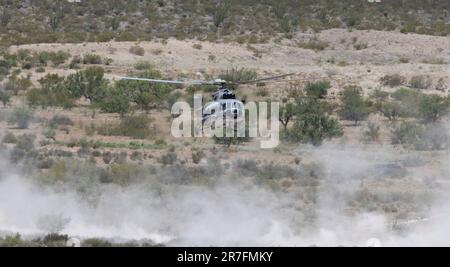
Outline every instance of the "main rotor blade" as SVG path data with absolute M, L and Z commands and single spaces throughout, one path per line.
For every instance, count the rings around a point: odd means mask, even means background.
M 182 81 L 172 80 L 152 79 L 148 78 L 128 77 L 118 77 L 122 80 L 126 80 L 143 81 L 158 83 L 176 84 L 195 85 L 203 85 L 212 84 L 212 82 L 197 80 Z
M 283 78 L 290 76 L 295 75 L 295 73 L 288 73 L 290 74 L 286 74 L 275 76 L 269 77 L 253 80 L 248 81 L 236 82 L 236 84 L 244 84 L 255 83 L 265 81 L 278 79 Z

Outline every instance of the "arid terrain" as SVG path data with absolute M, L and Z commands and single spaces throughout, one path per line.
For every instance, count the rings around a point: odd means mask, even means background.
M 332 29 L 319 32 L 297 32 L 290 39 L 278 37 L 264 43 L 216 42 L 174 39 L 133 42 L 98 42 L 13 45 L 7 51 L 18 63 L 9 71 L 19 70 L 14 80 L 28 79 L 30 84 L 11 93 L 9 101 L 0 107 L 0 136 L 3 154 L 0 176 L 0 231 L 6 233 L 0 243 L 16 245 L 61 245 L 70 237 L 81 238 L 86 246 L 119 244 L 132 245 L 283 245 L 295 246 L 322 245 L 326 246 L 347 245 L 448 245 L 448 201 L 450 196 L 449 155 L 450 128 L 447 103 L 450 86 L 450 37 L 423 35 L 393 31 Z M 282 106 L 300 101 L 295 94 L 307 92 L 308 85 L 329 80 L 326 94 L 317 101 L 323 104 L 328 118 L 334 118 L 343 133 L 326 137 L 317 144 L 306 139 L 282 139 L 275 149 L 261 149 L 257 138 L 227 146 L 208 138 L 175 138 L 171 136 L 172 115 L 166 106 L 142 110 L 135 104 L 124 114 L 105 111 L 101 103 L 97 106 L 83 95 L 69 108 L 31 103 L 30 91 L 43 87 L 39 80 L 50 74 L 66 77 L 93 67 L 101 67 L 112 87 L 123 76 L 132 76 L 158 69 L 163 79 L 213 79 L 233 70 L 252 71 L 258 78 L 291 73 L 295 75 L 272 82 L 239 86 L 236 97 L 250 101 L 280 101 Z M 24 67 L 29 55 L 60 51 L 69 55 L 60 63 Z M 146 117 L 134 124 L 149 124 L 143 136 L 129 135 L 133 128 L 114 134 L 114 127 L 132 117 Z M 344 113 L 346 88 L 360 88 L 358 107 Z M 32 113 L 25 128 L 9 117 L 24 107 Z M 190 100 L 192 91 L 202 91 L 209 97 L 212 91 L 176 87 L 177 100 Z M 399 94 L 400 87 L 420 95 L 413 104 Z M 296 124 L 300 115 L 296 113 L 286 126 L 292 136 L 299 132 Z M 428 112 L 427 95 L 442 106 L 442 110 Z M 71 65 L 76 58 L 85 59 L 87 55 L 96 55 L 101 62 L 81 62 Z M 385 101 L 406 109 L 398 111 L 385 108 Z M 12 88 L 9 75 L 2 82 L 3 89 Z

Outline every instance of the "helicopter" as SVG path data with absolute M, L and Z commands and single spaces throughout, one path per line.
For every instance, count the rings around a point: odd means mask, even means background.
M 245 113 L 244 107 L 245 101 L 241 101 L 237 99 L 236 94 L 232 88 L 232 86 L 247 84 L 251 84 L 280 79 L 290 76 L 295 75 L 295 73 L 286 74 L 245 81 L 230 82 L 222 79 L 215 79 L 210 81 L 202 80 L 168 80 L 133 77 L 120 77 L 120 79 L 124 80 L 145 81 L 153 83 L 180 84 L 178 85 L 211 85 L 219 87 L 216 92 L 212 94 L 212 101 L 202 107 L 202 124 L 209 120 L 214 120 L 220 116 L 224 118 L 230 117 L 234 119 L 242 118 Z

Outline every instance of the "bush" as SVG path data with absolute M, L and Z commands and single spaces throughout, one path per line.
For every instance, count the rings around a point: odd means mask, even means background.
M 144 56 L 145 55 L 145 51 L 144 48 L 141 47 L 137 45 L 130 47 L 129 52 L 132 54 L 140 56 Z
M 450 105 L 449 99 L 436 95 L 424 95 L 420 102 L 419 108 L 419 112 L 421 119 L 425 122 L 435 122 L 444 115 L 448 114 Z
M 161 157 L 160 162 L 161 164 L 166 165 L 173 165 L 177 160 L 177 154 L 173 152 L 169 152 Z
M 12 113 L 8 119 L 8 123 L 11 124 L 17 124 L 18 128 L 21 129 L 27 129 L 29 125 L 29 122 L 32 120 L 34 115 L 32 110 L 29 109 L 25 107 L 19 107 L 14 109 Z
M 354 86 L 350 86 L 345 88 L 341 97 L 342 105 L 341 109 L 340 109 L 339 113 L 342 118 L 346 120 L 350 120 L 355 122 L 355 125 L 357 125 L 359 121 L 363 120 L 368 117 L 369 112 L 368 105 L 364 100 L 362 94 L 362 88 Z
M 34 142 L 36 138 L 36 136 L 31 134 L 23 134 L 25 135 L 18 136 L 17 139 L 16 144 L 16 148 L 25 151 L 29 151 L 34 150 Z
M 343 135 L 343 131 L 337 120 L 326 114 L 323 105 L 317 99 L 301 95 L 297 97 L 295 104 L 295 114 L 296 114 L 293 126 L 283 131 L 281 134 L 282 139 L 291 142 L 311 143 L 316 146 L 321 145 L 324 140 L 336 137 L 339 137 Z
M 143 167 L 135 164 L 120 163 L 122 164 L 114 164 L 109 167 L 108 171 L 108 175 L 112 183 L 124 186 L 130 185 L 138 181 L 144 177 L 146 173 Z
M 71 94 L 75 98 L 79 98 L 83 96 L 87 99 L 92 103 L 100 102 L 104 99 L 109 82 L 104 77 L 104 69 L 100 67 L 90 67 L 86 69 L 78 72 L 67 77 L 66 85 Z
M 59 51 L 55 53 L 53 52 L 49 53 L 49 58 L 52 63 L 54 66 L 58 66 L 62 64 L 70 57 L 70 53 L 68 53 L 63 51 Z
M 419 116 L 419 108 L 421 100 L 423 96 L 421 93 L 411 89 L 401 88 L 391 94 L 391 97 L 400 102 L 399 104 L 400 108 L 400 110 L 399 115 L 403 117 L 411 117 L 418 118 Z
M 331 87 L 331 85 L 329 81 L 324 80 L 324 81 L 313 82 L 309 82 L 306 86 L 305 89 L 307 96 L 317 98 L 323 98 L 327 95 L 328 91 Z
M 17 139 L 15 135 L 12 133 L 8 132 L 3 138 L 2 142 L 6 144 L 15 144 L 17 143 Z
M 147 111 L 158 108 L 166 108 L 167 104 L 171 97 L 171 94 L 175 88 L 174 86 L 169 84 L 155 83 L 151 83 L 143 81 L 123 80 L 116 82 L 115 87 L 111 91 L 112 93 L 120 95 L 124 99 L 129 99 L 129 101 L 134 102 L 141 109 Z M 138 77 L 142 77 L 159 79 L 163 78 L 160 72 L 154 69 L 150 69 L 137 75 Z
M 131 106 L 131 99 L 129 95 L 125 88 L 121 87 L 113 86 L 115 87 L 108 87 L 104 97 L 99 104 L 101 110 L 107 113 L 117 113 L 123 116 L 128 113 Z
M 324 42 L 317 39 L 313 39 L 307 42 L 300 43 L 299 42 L 298 47 L 305 49 L 308 49 L 316 51 L 322 51 L 326 49 L 329 45 L 327 42 Z
M 2 102 L 3 106 L 6 106 L 10 101 L 11 97 L 7 92 L 0 90 L 0 102 Z
M 442 125 L 436 124 L 425 126 L 412 122 L 402 122 L 401 124 L 392 130 L 392 144 L 400 144 L 414 148 L 418 150 L 431 150 L 444 149 L 448 147 L 449 143 L 449 136 L 446 131 L 448 131 Z
M 30 81 L 31 76 L 29 75 L 26 77 L 18 77 L 15 75 L 13 75 L 5 85 L 4 88 L 7 91 L 11 91 L 13 95 L 18 95 L 20 91 L 24 91 L 31 87 L 32 86 L 31 79 Z
M 142 115 L 140 116 L 127 116 L 122 119 L 119 125 L 105 125 L 104 127 L 98 128 L 98 134 L 108 136 L 126 136 L 131 137 L 135 139 L 144 139 L 148 138 L 152 135 L 153 131 L 149 127 L 151 120 L 146 116 Z
M 406 79 L 402 76 L 398 74 L 394 74 L 392 75 L 386 75 L 381 78 L 381 84 L 385 86 L 394 87 L 400 86 L 404 84 Z
M 364 132 L 363 139 L 370 142 L 376 141 L 379 139 L 380 135 L 380 126 L 379 126 L 374 123 L 370 122 L 367 124 L 367 128 Z
M 72 69 L 77 69 L 79 68 L 79 64 L 83 63 L 83 59 L 79 56 L 74 56 L 71 61 L 69 65 L 69 68 Z M 88 58 L 87 61 L 89 60 Z
M 106 240 L 95 238 L 91 238 L 83 240 L 82 247 L 112 247 L 112 243 Z
M 50 74 L 45 77 L 39 80 L 41 87 L 32 89 L 28 91 L 27 95 L 27 99 L 30 105 L 35 106 L 47 107 L 50 106 L 58 106 L 66 108 L 72 108 L 75 104 L 75 98 L 72 93 L 69 89 L 64 79 L 56 74 Z
M 52 128 L 56 128 L 60 126 L 73 126 L 74 124 L 72 120 L 68 117 L 63 115 L 54 115 L 49 122 L 49 126 Z
M 45 131 L 44 130 L 43 135 L 48 139 L 55 139 L 56 134 L 55 130 L 51 129 L 49 129 Z
M 83 64 L 89 64 L 98 65 L 103 63 L 101 56 L 96 54 L 87 54 L 83 56 Z
M 403 110 L 400 105 L 400 103 L 390 102 L 392 101 L 388 102 L 385 102 L 381 104 L 380 111 L 383 115 L 391 121 L 395 121 L 396 120 L 401 116 L 403 115 Z
M 228 70 L 223 74 L 219 75 L 219 78 L 225 80 L 229 82 L 239 82 L 255 80 L 257 78 L 257 74 L 255 70 L 247 69 L 243 68 L 239 69 L 235 68 L 233 68 Z
M 206 156 L 204 152 L 200 150 L 201 151 L 193 151 L 192 153 L 192 157 L 193 163 L 198 164 L 199 164 L 202 159 Z
M 224 2 L 226 3 L 221 3 L 217 5 L 214 7 L 213 20 L 214 25 L 218 28 L 218 27 L 222 26 L 223 23 L 228 16 L 229 15 L 230 5 L 228 2 Z
M 417 75 L 412 77 L 409 83 L 412 88 L 421 89 L 427 89 L 432 86 L 432 82 L 431 78 L 423 75 Z
M 134 68 L 137 70 L 146 70 L 153 69 L 153 65 L 150 62 L 146 61 L 141 61 L 137 62 L 134 66 Z

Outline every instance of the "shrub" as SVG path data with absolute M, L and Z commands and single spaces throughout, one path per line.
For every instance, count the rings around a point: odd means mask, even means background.
M 395 87 L 403 85 L 405 82 L 405 77 L 402 76 L 398 74 L 394 74 L 392 75 L 386 75 L 381 78 L 381 80 L 380 80 L 382 85 L 391 87 Z
M 56 135 L 56 134 L 55 130 L 51 129 L 47 129 L 49 130 L 44 131 L 43 135 L 48 139 L 54 139 Z
M 106 164 L 110 164 L 113 158 L 112 155 L 112 153 L 108 151 L 106 152 L 104 152 L 102 156 L 103 162 Z
M 153 132 L 150 128 L 149 125 L 151 121 L 147 116 L 142 115 L 138 116 L 127 116 L 122 119 L 119 125 L 105 125 L 104 127 L 98 128 L 98 132 L 100 135 L 111 136 L 126 136 L 131 137 L 135 139 L 145 139 L 151 136 Z
M 0 90 L 0 102 L 2 102 L 3 106 L 6 106 L 10 101 L 11 97 L 7 92 Z
M 296 112 L 294 104 L 290 103 L 288 103 L 286 104 L 281 106 L 280 109 L 279 120 L 283 126 L 285 130 L 286 130 L 289 123 L 295 115 L 295 111 Z
M 201 50 L 202 49 L 202 45 L 200 44 L 195 44 L 192 46 L 194 49 Z
M 199 164 L 202 159 L 206 156 L 204 152 L 200 150 L 198 151 L 193 151 L 192 153 L 192 157 L 193 163 L 198 164 Z
M 104 69 L 100 67 L 90 67 L 86 69 L 78 72 L 67 77 L 66 85 L 71 94 L 75 98 L 79 98 L 83 96 L 87 99 L 92 103 L 100 102 L 104 98 L 108 84 L 108 80 L 104 79 Z
M 146 70 L 153 69 L 153 65 L 150 62 L 146 61 L 141 61 L 137 62 L 134 66 L 134 68 L 137 70 Z
M 400 108 L 400 110 L 399 115 L 403 117 L 411 117 L 418 118 L 419 116 L 419 110 L 420 102 L 423 96 L 421 93 L 411 89 L 401 88 L 391 94 L 391 97 L 400 102 L 399 104 Z
M 369 112 L 368 105 L 364 100 L 362 94 L 362 88 L 354 86 L 350 86 L 345 88 L 341 97 L 342 106 L 339 112 L 340 116 L 344 119 L 354 121 L 356 126 L 359 121 L 363 120 L 368 117 Z
M 74 56 L 71 61 L 69 65 L 69 68 L 72 69 L 77 69 L 79 68 L 79 64 L 83 63 L 83 59 L 80 56 L 76 55 L 78 56 Z
M 68 235 L 63 235 L 56 233 L 50 233 L 45 236 L 42 241 L 45 246 L 48 247 L 65 247 L 67 242 L 69 238 Z
M 305 49 L 308 49 L 316 51 L 322 51 L 326 49 L 329 45 L 327 42 L 324 42 L 317 39 L 313 39 L 307 42 L 300 43 L 299 42 L 298 47 Z
M 14 74 L 5 85 L 4 88 L 7 91 L 11 91 L 13 95 L 18 95 L 20 91 L 24 91 L 31 87 L 32 86 L 31 79 L 30 81 L 31 76 L 29 75 L 26 77 L 18 77 Z
M 172 164 L 176 163 L 177 159 L 178 158 L 176 153 L 172 152 L 168 152 L 167 154 L 163 155 L 160 159 L 160 163 L 164 165 L 174 165 Z
M 400 144 L 412 147 L 418 150 L 430 150 L 443 149 L 448 147 L 449 141 L 449 137 L 445 129 L 442 125 L 436 124 L 425 126 L 412 122 L 402 122 L 401 124 L 392 130 L 392 144 Z
M 106 90 L 104 98 L 98 103 L 102 111 L 109 113 L 119 113 L 122 117 L 129 112 L 131 105 L 131 100 L 127 91 L 120 87 L 108 87 L 108 89 Z
M 89 64 L 98 65 L 103 63 L 101 56 L 96 54 L 87 54 L 83 56 L 83 64 Z
M 423 89 L 427 89 L 432 85 L 432 81 L 431 78 L 423 75 L 416 75 L 411 78 L 409 83 L 412 88 Z
M 372 122 L 369 122 L 365 131 L 363 137 L 365 141 L 373 142 L 378 140 L 380 136 L 380 126 L 379 126 Z
M 12 113 L 8 119 L 8 123 L 13 124 L 17 124 L 18 128 L 21 129 L 27 129 L 29 125 L 29 123 L 33 118 L 33 112 L 32 110 L 25 107 L 18 107 L 14 109 Z
M 215 6 L 213 16 L 213 22 L 214 24 L 217 28 L 220 27 L 228 16 L 229 15 L 230 5 L 228 2 L 224 2 L 226 3 L 221 3 Z
M 291 142 L 311 143 L 316 146 L 321 145 L 324 140 L 336 137 L 339 137 L 343 135 L 343 131 L 337 120 L 327 115 L 322 104 L 317 99 L 301 95 L 297 97 L 295 104 L 295 114 L 296 114 L 293 126 L 285 130 L 281 133 L 281 137 L 285 140 Z
M 15 144 L 17 143 L 17 139 L 15 135 L 12 133 L 8 132 L 8 134 L 7 132 L 3 138 L 2 142 L 6 144 Z
M 94 238 L 91 238 L 83 240 L 82 247 L 112 247 L 112 243 L 108 241 L 103 239 Z
M 55 53 L 54 52 L 50 53 L 49 54 L 49 58 L 52 63 L 54 66 L 58 66 L 62 64 L 70 57 L 70 53 L 68 53 L 63 51 L 59 51 Z
M 361 50 L 366 49 L 368 48 L 368 44 L 366 43 L 365 43 L 360 42 L 356 43 L 353 45 L 356 51 L 357 50 Z
M 323 98 L 327 95 L 328 91 L 331 87 L 331 85 L 329 81 L 324 80 L 324 81 L 313 82 L 309 82 L 306 86 L 305 89 L 307 96 L 308 96 L 316 98 Z
M 400 125 L 392 130 L 392 143 L 395 144 L 415 144 L 419 141 L 423 131 L 423 127 L 420 125 L 413 122 L 402 122 Z
M 38 67 L 38 69 L 37 67 L 35 71 L 38 73 L 45 73 L 45 71 L 46 71 L 44 67 Z
M 388 102 L 385 102 L 381 104 L 380 111 L 383 115 L 391 121 L 394 121 L 398 119 L 403 114 L 403 110 L 400 105 L 400 103 L 390 102 L 392 101 Z
M 432 122 L 437 121 L 441 117 L 445 115 L 449 112 L 450 103 L 448 98 L 446 98 L 436 95 L 424 95 L 420 102 L 419 108 L 419 112 L 421 119 L 425 122 Z
M 145 55 L 145 51 L 144 48 L 141 47 L 137 45 L 130 47 L 129 52 L 132 54 L 140 56 L 144 56 Z
M 56 128 L 59 126 L 70 126 L 74 125 L 73 121 L 68 117 L 64 115 L 54 115 L 49 122 L 49 126 L 52 128 Z
M 257 74 L 255 70 L 248 69 L 242 68 L 240 69 L 234 68 L 230 69 L 229 69 L 223 74 L 219 75 L 219 78 L 223 79 L 229 82 L 239 82 L 255 80 L 257 78 Z
M 260 87 L 257 89 L 256 96 L 263 97 L 267 97 L 269 94 L 269 92 L 267 88 L 265 87 Z
M 34 142 L 36 138 L 36 136 L 31 134 L 23 134 L 25 135 L 18 136 L 17 139 L 16 144 L 16 148 L 25 151 L 29 151 L 34 150 Z
M 27 92 L 27 99 L 30 105 L 35 106 L 40 106 L 44 107 L 53 106 L 60 106 L 65 108 L 69 108 L 74 106 L 75 102 L 75 98 L 68 88 L 64 78 L 60 77 L 56 74 L 50 74 L 45 77 L 39 80 L 41 87 L 32 89 Z
M 141 179 L 145 176 L 145 172 L 144 168 L 138 165 L 134 164 L 121 163 L 119 164 L 114 164 L 109 166 L 108 173 L 110 179 L 112 183 L 124 186 L 130 185 Z
M 152 109 L 167 107 L 167 103 L 170 99 L 171 94 L 175 88 L 174 86 L 169 84 L 155 83 L 151 83 L 143 81 L 123 80 L 116 82 L 115 87 L 112 91 L 120 95 L 125 95 L 128 97 L 124 97 L 137 104 L 138 107 L 143 110 L 148 111 Z M 161 79 L 162 77 L 160 72 L 154 69 L 150 69 L 137 75 L 139 77 L 153 78 L 157 79 Z

